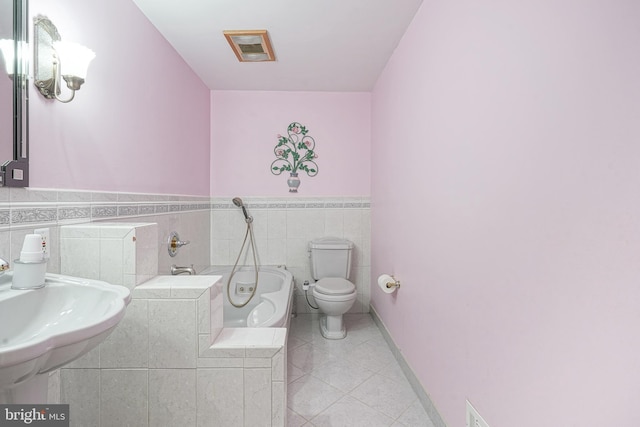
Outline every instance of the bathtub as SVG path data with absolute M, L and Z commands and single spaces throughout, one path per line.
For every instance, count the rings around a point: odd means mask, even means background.
M 291 312 L 294 283 L 292 274 L 283 267 L 258 266 L 258 284 L 255 295 L 247 305 L 241 308 L 233 307 L 227 297 L 227 282 L 232 266 L 227 267 L 210 267 L 198 274 L 205 275 L 222 275 L 221 281 L 223 289 L 224 301 L 223 312 L 225 328 L 248 327 L 285 327 Z M 253 267 L 245 266 L 237 268 L 231 283 L 231 296 L 235 303 L 243 303 L 248 298 L 247 294 L 242 292 L 255 284 L 255 271 Z

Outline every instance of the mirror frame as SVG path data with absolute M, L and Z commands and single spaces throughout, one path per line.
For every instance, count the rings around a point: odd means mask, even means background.
M 28 145 L 29 129 L 28 106 L 28 72 L 29 68 L 28 27 L 27 23 L 28 15 L 28 0 L 13 0 L 13 32 L 14 48 L 16 53 L 14 65 L 13 86 L 13 159 L 5 161 L 2 165 L 0 171 L 0 186 L 15 187 L 27 187 L 29 183 L 29 149 Z

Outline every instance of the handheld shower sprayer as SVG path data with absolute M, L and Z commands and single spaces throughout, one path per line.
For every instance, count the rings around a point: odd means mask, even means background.
M 241 308 L 247 305 L 254 297 L 259 283 L 258 270 L 258 265 L 252 225 L 253 218 L 248 213 L 241 198 L 236 197 L 232 199 L 234 205 L 241 208 L 246 221 L 246 230 L 243 242 L 233 267 L 227 278 L 226 289 L 228 300 L 233 307 Z M 248 298 L 242 302 L 234 301 L 232 295 L 231 284 L 245 247 L 248 239 L 249 241 L 249 246 L 247 249 L 246 256 L 249 256 L 249 249 L 252 250 L 255 278 L 254 285 Z M 237 290 L 233 292 L 237 294 Z
M 249 216 L 241 198 L 237 197 L 236 197 L 232 199 L 233 204 L 236 206 L 241 208 L 245 218 L 246 223 L 251 223 L 254 219 L 250 216 Z

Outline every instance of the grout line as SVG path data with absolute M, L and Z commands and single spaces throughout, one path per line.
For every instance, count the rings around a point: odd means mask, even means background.
M 397 422 L 401 418 L 403 414 L 410 410 L 413 403 L 402 411 L 399 415 L 395 417 L 390 415 L 371 406 L 366 402 L 351 394 L 368 381 L 375 377 L 383 378 L 394 383 L 401 384 L 393 378 L 384 376 L 378 371 L 366 368 L 371 374 L 366 378 L 362 380 L 354 387 L 349 391 L 344 391 L 336 387 L 313 373 L 313 368 L 309 373 L 305 373 L 302 377 L 311 377 L 337 389 L 342 394 L 341 398 L 334 402 L 318 414 L 314 414 L 311 420 L 315 417 L 324 412 L 348 396 L 358 402 L 374 411 L 384 417 Z M 374 337 L 368 337 L 363 341 L 355 343 L 353 348 L 357 348 L 358 346 L 372 342 L 376 347 L 385 348 L 394 353 L 387 341 L 381 342 L 377 340 L 373 343 Z M 382 335 L 380 328 L 370 316 L 369 318 L 370 322 L 364 327 L 374 329 Z M 411 390 L 414 397 L 413 402 L 420 402 L 418 395 L 412 387 Z M 396 363 L 401 368 L 399 361 L 394 357 L 393 361 L 388 364 Z M 347 359 L 342 359 L 348 364 L 352 362 Z M 313 341 L 309 343 L 313 348 Z M 364 316 L 365 313 L 362 313 L 358 316 Z M 349 333 L 346 339 L 349 340 Z M 327 353 L 332 353 L 330 349 Z M 294 381 L 301 380 L 299 378 Z M 293 409 L 289 409 L 295 413 Z

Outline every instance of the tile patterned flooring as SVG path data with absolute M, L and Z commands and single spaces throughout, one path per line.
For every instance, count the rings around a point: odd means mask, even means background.
M 288 341 L 288 403 L 287 426 L 292 427 L 359 427 L 391 426 L 396 427 L 434 427 L 370 314 L 361 314 L 349 314 L 344 316 L 348 336 L 342 340 L 326 340 L 320 334 L 318 318 L 303 314 L 292 319 Z

